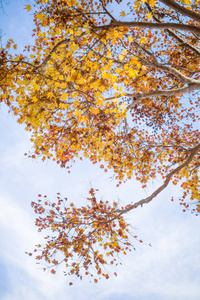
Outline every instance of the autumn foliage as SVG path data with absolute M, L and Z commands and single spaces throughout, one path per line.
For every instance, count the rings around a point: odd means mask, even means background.
M 124 254 L 134 248 L 130 244 L 128 236 L 128 225 L 124 220 L 122 215 L 123 210 L 119 209 L 116 202 L 110 204 L 107 200 L 104 204 L 102 200 L 98 202 L 95 195 L 97 191 L 91 188 L 89 194 L 88 201 L 88 205 L 77 209 L 73 203 L 68 204 L 67 198 L 63 199 L 59 193 L 57 197 L 57 203 L 52 203 L 48 201 L 46 196 L 39 196 L 38 202 L 32 202 L 33 209 L 39 216 L 36 220 L 39 232 L 45 229 L 49 229 L 53 231 L 54 236 L 46 236 L 46 243 L 44 247 L 39 244 L 34 251 L 40 254 L 35 256 L 37 260 L 44 259 L 46 263 L 50 264 L 51 272 L 56 274 L 55 267 L 59 264 L 64 263 L 68 270 L 65 275 L 77 275 L 81 280 L 83 275 L 95 276 L 93 275 L 95 269 L 98 277 L 93 279 L 95 283 L 103 275 L 106 279 L 110 278 L 103 265 L 118 265 L 117 256 L 121 252 Z M 58 254 L 58 260 L 55 259 L 56 254 Z M 137 235 L 133 238 L 137 239 Z
M 35 44 L 26 46 L 22 54 L 17 54 L 17 46 L 12 39 L 0 51 L 0 84 L 1 90 L 0 99 L 8 105 L 11 112 L 16 115 L 20 124 L 25 124 L 26 130 L 32 133 L 31 141 L 34 145 L 34 152 L 27 155 L 33 158 L 50 159 L 57 162 L 61 167 L 68 169 L 79 159 L 87 158 L 94 164 L 98 163 L 106 173 L 109 169 L 114 173 L 118 185 L 132 178 L 140 182 L 144 189 L 153 178 L 158 178 L 164 182 L 148 197 L 123 208 L 118 208 L 117 203 L 96 202 L 95 193 L 90 191 L 89 204 L 85 207 L 76 208 L 73 204 L 69 205 L 59 197 L 57 204 L 34 202 L 33 206 L 36 213 L 45 214 L 37 219 L 36 224 L 40 230 L 48 228 L 55 232 L 55 237 L 47 237 L 46 245 L 37 259 L 44 259 L 47 263 L 55 265 L 60 262 L 53 257 L 56 252 L 62 252 L 69 273 L 81 276 L 79 261 L 81 261 L 86 273 L 90 273 L 90 265 L 94 264 L 98 275 L 109 276 L 102 271 L 101 264 L 115 263 L 114 254 L 119 252 L 123 253 L 130 249 L 126 223 L 123 218 L 123 214 L 153 200 L 170 182 L 182 188 L 181 203 L 188 209 L 189 199 L 193 201 L 196 213 L 200 211 L 200 184 L 198 171 L 200 154 L 199 130 L 200 106 L 198 93 L 200 88 L 200 16 L 199 11 L 200 5 L 198 0 L 151 0 L 130 2 L 117 0 L 37 0 L 35 6 L 26 5 L 26 9 L 33 12 L 35 25 L 33 32 Z M 98 247 L 103 249 L 104 253 L 99 252 Z

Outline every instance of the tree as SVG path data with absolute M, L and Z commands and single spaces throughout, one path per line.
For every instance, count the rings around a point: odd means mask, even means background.
M 37 245 L 42 253 L 35 258 L 39 260 L 43 259 L 52 266 L 64 262 L 70 274 L 79 276 L 91 274 L 90 266 L 94 263 L 98 276 L 110 277 L 101 270 L 103 265 L 116 262 L 115 254 L 131 250 L 128 226 L 124 219 L 124 214 L 142 205 L 150 202 L 171 183 L 180 186 L 183 192 L 180 196 L 181 204 L 188 208 L 188 199 L 192 200 L 195 205 L 194 211 L 200 212 L 200 186 L 198 169 L 200 165 L 199 118 L 199 101 L 198 92 L 200 88 L 199 72 L 200 54 L 199 46 L 200 26 L 199 1 L 150 0 L 146 1 L 135 0 L 134 4 L 118 0 L 88 0 L 37 0 L 34 7 L 26 5 L 27 11 L 34 10 L 35 28 L 33 32 L 36 44 L 26 46 L 22 55 L 12 54 L 9 48 L 13 47 L 17 52 L 17 45 L 11 39 L 1 51 L 1 98 L 18 118 L 18 122 L 26 125 L 26 130 L 33 132 L 31 140 L 34 144 L 34 153 L 28 155 L 33 158 L 39 157 L 43 160 L 52 159 L 62 167 L 67 169 L 78 159 L 89 158 L 93 164 L 100 163 L 100 167 L 106 172 L 110 168 L 119 184 L 132 178 L 137 179 L 144 189 L 153 178 L 161 178 L 164 182 L 151 195 L 133 204 L 121 207 L 116 203 L 97 201 L 96 190 L 90 188 L 89 203 L 86 207 L 76 208 L 73 203 L 66 207 L 66 200 L 59 195 L 56 203 L 52 203 L 44 198 L 32 203 L 35 211 L 41 215 L 35 220 L 40 231 L 49 227 L 56 235 L 47 238 L 46 246 Z M 60 261 L 53 257 L 58 251 L 64 255 Z
M 0 8 L 4 13 L 4 4 L 9 4 L 9 0 L 8 1 L 6 0 L 0 0 Z

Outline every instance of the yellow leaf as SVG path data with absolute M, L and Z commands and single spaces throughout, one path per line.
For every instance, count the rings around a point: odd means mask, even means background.
M 84 84 L 85 83 L 85 79 L 82 77 L 76 82 L 79 84 Z
M 97 108 L 92 108 L 90 109 L 95 115 L 99 113 L 99 109 Z
M 131 42 L 133 41 L 133 38 L 129 36 L 128 37 L 128 41 Z
M 32 86 L 33 86 L 35 90 L 39 90 L 40 89 L 40 85 L 34 82 L 33 81 Z
M 125 17 L 126 15 L 126 14 L 123 10 L 120 14 L 121 17 Z
M 38 20 L 42 20 L 41 21 L 46 17 L 46 15 L 40 12 L 36 15 L 36 16 Z
M 135 1 L 135 3 L 134 7 L 136 10 L 141 6 L 141 2 L 139 1 Z
M 142 37 L 140 40 L 140 43 L 143 44 L 144 44 L 147 39 L 146 37 Z
M 151 19 L 153 17 L 152 13 L 148 13 L 147 15 L 147 19 Z
M 106 38 L 102 37 L 104 38 L 101 38 L 101 40 L 106 46 L 107 42 Z
M 99 98 L 97 99 L 95 100 L 97 101 L 95 101 L 97 105 L 101 106 L 102 108 L 104 101 L 103 103 L 103 99 Z
M 79 100 L 78 102 L 77 100 L 73 102 L 73 107 L 75 107 L 75 109 L 78 105 L 79 107 Z
M 78 119 L 79 122 L 86 122 L 87 121 L 87 117 L 83 116 L 79 116 Z
M 149 0 L 149 2 L 150 6 L 154 7 L 156 3 L 157 0 Z
M 104 78 L 104 79 L 108 77 L 108 74 L 105 72 L 102 73 L 102 78 Z
M 131 77 L 135 77 L 137 73 L 136 70 L 132 69 L 129 69 L 129 74 Z
M 32 7 L 31 9 L 31 5 L 27 4 L 26 6 L 25 4 L 25 8 L 28 12 L 31 11 Z
M 79 117 L 82 113 L 82 111 L 77 109 L 77 111 L 76 109 L 74 113 L 75 115 L 75 116 Z
M 37 97 L 35 95 L 32 99 L 32 100 L 35 104 L 37 101 Z
M 51 55 L 52 58 L 57 59 L 57 56 L 55 52 Z
M 68 94 L 64 92 L 63 93 L 61 96 L 61 99 L 64 100 L 66 100 L 68 96 Z
M 124 55 L 120 55 L 118 56 L 119 60 L 123 60 L 124 59 Z

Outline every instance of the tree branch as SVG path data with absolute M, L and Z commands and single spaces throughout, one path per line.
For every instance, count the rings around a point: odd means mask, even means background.
M 38 65 L 36 69 L 40 69 L 44 67 L 49 60 L 51 59 L 51 55 L 55 52 L 60 45 L 65 44 L 71 40 L 69 39 L 65 39 L 61 41 L 56 44 L 48 55 L 42 63 L 41 65 L 40 63 L 39 67 Z
M 177 12 L 181 13 L 181 14 L 193 19 L 194 20 L 198 21 L 199 23 L 200 21 L 200 14 L 197 13 L 182 6 L 176 2 L 172 0 L 158 0 L 167 6 L 172 8 L 173 9 Z
M 103 8 L 108 15 L 109 15 L 112 20 L 116 20 L 115 19 L 108 10 L 107 11 L 105 4 L 104 6 L 103 0 L 100 0 L 100 2 Z
M 168 96 L 174 96 L 183 94 L 195 91 L 200 89 L 200 82 L 197 84 L 191 84 L 186 87 L 179 88 L 170 90 L 159 90 L 153 91 L 146 93 L 143 94 L 137 93 L 130 94 L 128 93 L 122 95 L 105 98 L 106 101 L 110 100 L 125 97 L 129 97 L 134 98 L 134 100 L 127 108 L 127 110 L 131 109 L 136 105 L 143 99 L 146 99 L 151 97 Z
M 174 29 L 179 30 L 192 32 L 198 34 L 196 35 L 200 35 L 200 28 L 196 26 L 192 25 L 181 24 L 175 23 L 160 23 L 140 22 L 123 22 L 119 21 L 111 20 L 110 24 L 101 26 L 94 26 L 93 29 L 96 30 L 106 30 L 110 28 L 122 27 L 135 28 L 146 28 L 165 29 Z
M 194 46 L 190 44 L 178 36 L 173 30 L 169 29 L 165 30 L 173 37 L 183 46 L 187 47 L 188 48 L 198 55 L 199 57 L 200 55 L 200 51 Z M 155 14 L 152 9 L 150 5 L 146 2 L 145 4 L 147 8 L 152 15 L 154 20 L 159 23 L 163 23 L 155 16 Z
M 139 206 L 141 206 L 150 202 L 160 193 L 167 187 L 173 175 L 179 173 L 183 168 L 188 166 L 200 149 L 200 144 L 199 144 L 190 150 L 190 152 L 191 152 L 188 158 L 180 165 L 172 171 L 167 175 L 165 180 L 163 184 L 157 189 L 148 197 L 139 201 L 132 205 L 122 210 L 120 210 L 120 214 L 118 215 L 121 215 L 138 207 Z
M 200 82 L 199 80 L 193 79 L 182 74 L 181 72 L 174 68 L 170 66 L 166 66 L 156 62 L 152 62 L 144 60 L 143 58 L 139 58 L 139 59 L 142 63 L 142 65 L 147 66 L 151 66 L 153 67 L 161 70 L 174 75 L 177 78 L 183 83 L 192 84 L 199 84 Z
M 136 100 L 133 101 L 127 108 L 127 109 L 131 109 L 143 99 L 145 99 L 151 97 L 168 96 L 174 96 L 191 92 L 195 90 L 199 90 L 200 88 L 200 82 L 197 84 L 192 84 L 188 85 L 188 87 L 179 88 L 172 90 L 161 90 L 153 91 L 148 93 L 140 94 L 128 94 L 124 95 L 127 96 L 135 98 Z

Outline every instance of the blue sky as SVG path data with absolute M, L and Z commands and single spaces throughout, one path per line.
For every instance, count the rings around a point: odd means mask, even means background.
M 118 276 L 110 276 L 109 280 L 102 279 L 98 284 L 92 284 L 86 277 L 83 281 L 75 280 L 71 288 L 67 283 L 72 280 L 63 276 L 62 269 L 54 276 L 49 272 L 43 272 L 35 263 L 34 259 L 24 254 L 33 250 L 35 244 L 41 243 L 41 237 L 34 225 L 35 216 L 30 205 L 31 201 L 36 200 L 39 193 L 48 195 L 49 199 L 54 200 L 58 192 L 80 205 L 88 194 L 90 183 L 100 190 L 99 194 L 105 199 L 115 200 L 118 196 L 122 204 L 139 200 L 152 190 L 153 186 L 146 191 L 142 190 L 138 184 L 132 181 L 116 189 L 116 182 L 110 180 L 108 174 L 104 174 L 102 170 L 86 161 L 75 164 L 69 174 L 52 162 L 44 163 L 26 158 L 23 154 L 33 148 L 29 140 L 29 134 L 25 132 L 23 126 L 17 124 L 15 118 L 7 113 L 7 108 L 1 104 L 0 111 L 0 134 L 1 138 L 0 149 L 0 238 L 1 242 L 0 251 L 0 300 L 52 300 L 56 299 L 65 300 L 77 299 L 82 300 L 117 300 L 121 299 L 126 300 L 169 300 L 199 300 L 200 272 L 200 219 L 189 213 L 183 213 L 177 199 L 174 203 L 170 201 L 172 194 L 178 197 L 179 191 L 171 186 L 151 203 L 131 213 L 125 217 L 135 228 L 133 233 L 138 235 L 146 244 L 151 243 L 152 247 L 138 243 L 134 241 L 135 251 L 122 258 L 122 264 L 116 269 L 109 269 L 110 275 L 116 271 Z M 21 51 L 22 45 L 31 42 L 31 15 L 22 10 L 27 1 L 10 0 L 10 5 L 4 6 L 7 15 L 3 15 L 0 21 L 0 26 L 5 34 L 4 41 L 11 38 L 15 39 Z

